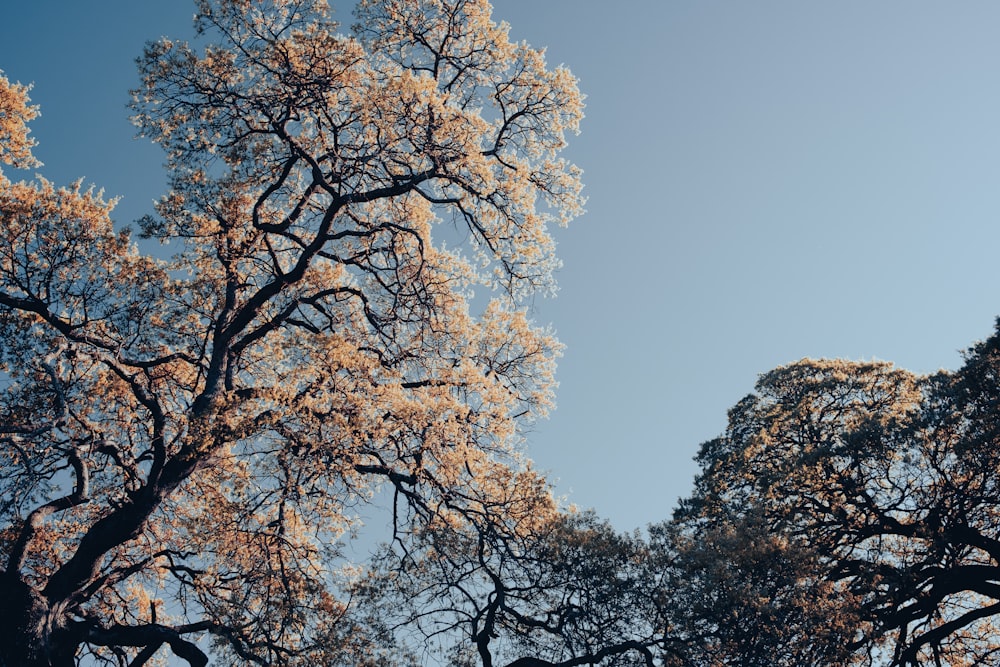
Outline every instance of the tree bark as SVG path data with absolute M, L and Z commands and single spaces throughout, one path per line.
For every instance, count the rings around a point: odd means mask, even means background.
M 0 667 L 73 667 L 77 644 L 67 623 L 69 617 L 60 609 L 53 609 L 43 595 L 19 579 L 9 576 L 0 576 L 0 626 L 4 639 L 0 644 Z

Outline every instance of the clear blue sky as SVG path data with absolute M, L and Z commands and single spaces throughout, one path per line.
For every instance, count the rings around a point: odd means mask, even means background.
M 511 22 L 514 37 L 548 49 L 549 61 L 570 66 L 588 97 L 587 119 L 566 154 L 584 168 L 589 213 L 558 235 L 562 260 L 559 298 L 536 303 L 536 319 L 553 324 L 568 347 L 560 367 L 559 409 L 534 432 L 528 451 L 571 501 L 607 516 L 623 529 L 666 518 L 678 497 L 689 491 L 697 445 L 724 428 L 726 409 L 751 389 L 758 373 L 803 357 L 885 358 L 918 372 L 958 366 L 960 349 L 989 334 L 1000 309 L 1000 39 L 1000 3 L 886 0 L 882 2 L 710 1 L 495 0 L 495 17 Z M 34 125 L 45 176 L 61 183 L 81 176 L 123 199 L 117 217 L 124 224 L 144 213 L 163 188 L 160 150 L 136 139 L 127 119 L 127 90 L 137 82 L 133 61 L 148 38 L 189 36 L 193 5 L 181 0 L 34 0 L 7 4 L 0 14 L 0 67 L 13 79 L 33 83 L 44 116 Z M 347 3 L 334 2 L 349 25 Z

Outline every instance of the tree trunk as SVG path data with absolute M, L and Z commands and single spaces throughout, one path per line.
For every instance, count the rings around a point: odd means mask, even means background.
M 23 582 L 12 577 L 0 575 L 0 635 L 4 636 L 0 644 L 0 667 L 73 667 L 77 644 L 71 637 L 71 633 L 67 627 L 67 615 L 60 609 L 53 609 L 42 595 Z

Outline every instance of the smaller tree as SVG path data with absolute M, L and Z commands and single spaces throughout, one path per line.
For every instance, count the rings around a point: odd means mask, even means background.
M 811 549 L 769 529 L 756 517 L 749 516 L 725 521 L 664 523 L 653 528 L 654 545 L 662 553 L 671 555 L 664 588 L 668 595 L 674 640 L 671 646 L 683 667 L 816 667 L 847 663 L 852 649 L 843 639 L 852 635 L 858 619 L 851 595 L 836 584 L 815 576 L 819 559 Z
M 732 409 L 726 434 L 703 445 L 699 458 L 703 468 L 692 497 L 684 501 L 675 518 L 686 569 L 700 599 L 708 582 L 723 580 L 740 584 L 735 588 L 715 587 L 709 609 L 745 609 L 755 598 L 774 608 L 776 615 L 752 616 L 759 635 L 800 637 L 797 644 L 839 664 L 966 665 L 995 663 L 1000 653 L 996 623 L 1000 614 L 1000 435 L 1000 332 L 970 349 L 959 371 L 920 377 L 884 363 L 805 360 L 763 375 L 755 392 Z M 708 552 L 724 558 L 723 565 L 706 562 L 700 555 Z M 739 624 L 719 622 L 711 626 L 730 633 Z M 757 581 L 755 571 L 779 572 Z M 773 546 L 781 549 L 760 561 Z
M 451 664 L 516 667 L 573 667 L 579 665 L 632 666 L 661 664 L 666 629 L 660 571 L 656 567 L 648 543 L 636 535 L 621 535 L 591 513 L 554 513 L 551 503 L 543 507 L 523 506 L 526 511 L 513 523 L 511 514 L 482 513 L 476 521 L 434 526 L 414 539 L 403 559 L 388 551 L 383 555 L 382 568 L 362 587 L 377 610 L 397 610 L 392 622 L 400 634 L 410 633 L 417 645 L 429 642 L 451 657 Z

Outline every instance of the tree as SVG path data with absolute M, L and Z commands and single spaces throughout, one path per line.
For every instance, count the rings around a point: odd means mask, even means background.
M 681 658 L 676 664 L 686 667 L 821 667 L 845 664 L 850 656 L 850 640 L 859 621 L 850 596 L 835 584 L 813 574 L 819 569 L 817 553 L 764 526 L 755 516 L 694 526 L 687 522 L 665 523 L 654 528 L 654 547 L 662 556 L 669 555 L 669 567 L 665 569 L 665 590 L 669 592 L 669 612 L 675 652 Z
M 554 513 L 549 509 L 521 504 L 521 512 L 483 515 L 477 526 L 433 526 L 412 542 L 400 568 L 396 554 L 388 551 L 382 555 L 384 564 L 359 590 L 400 638 L 411 635 L 415 646 L 438 646 L 438 654 L 449 656 L 451 666 L 572 667 L 587 665 L 611 667 L 653 667 L 672 657 L 674 638 L 666 634 L 669 607 L 662 588 L 663 570 L 648 542 L 637 535 L 621 534 L 589 512 Z
M 141 224 L 142 234 L 177 249 L 168 262 L 138 252 L 127 231 L 113 227 L 113 201 L 79 183 L 60 188 L 46 181 L 0 182 L 0 539 L 0 665 L 73 665 L 86 656 L 105 664 L 144 665 L 164 646 L 192 666 L 208 662 L 199 638 L 211 636 L 223 664 L 376 664 L 383 654 L 377 634 L 366 634 L 344 592 L 350 584 L 337 548 L 359 504 L 388 497 L 399 542 L 438 523 L 469 526 L 483 507 L 502 514 L 549 491 L 518 455 L 519 432 L 550 405 L 557 344 L 549 331 L 533 326 L 520 305 L 525 297 L 550 290 L 555 259 L 547 225 L 567 222 L 581 211 L 579 171 L 558 157 L 566 132 L 576 132 L 583 108 L 575 80 L 565 68 L 547 69 L 541 52 L 508 41 L 506 25 L 493 24 L 486 0 L 361 0 L 353 36 L 340 33 L 323 0 L 199 0 L 196 24 L 200 48 L 168 39 L 150 44 L 139 62 L 142 85 L 133 95 L 139 130 L 166 150 L 171 190 Z M 16 167 L 34 167 L 27 125 L 35 115 L 25 88 L 0 76 L 0 161 Z M 462 244 L 450 248 L 433 237 L 448 222 Z M 495 289 L 488 304 L 471 300 L 476 286 Z
M 994 664 L 1000 657 L 997 627 L 1000 611 L 1000 419 L 1000 327 L 990 339 L 971 348 L 961 370 L 917 376 L 881 362 L 803 361 L 764 374 L 753 393 L 731 410 L 726 435 L 701 447 L 702 470 L 694 495 L 682 504 L 674 526 L 697 547 L 721 550 L 725 565 L 690 571 L 690 581 L 707 588 L 721 581 L 746 583 L 715 599 L 713 609 L 742 609 L 765 602 L 772 615 L 754 619 L 756 634 L 780 639 L 794 634 L 801 650 L 820 650 L 812 664 L 957 665 Z M 782 545 L 785 555 L 770 562 L 792 567 L 784 575 L 757 582 L 752 575 L 761 535 Z

